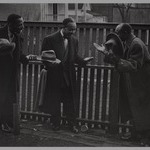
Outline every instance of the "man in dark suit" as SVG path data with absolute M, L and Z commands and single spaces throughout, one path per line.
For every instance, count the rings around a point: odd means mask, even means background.
M 49 50 L 54 50 L 56 57 L 62 62 L 44 63 L 47 67 L 48 71 L 47 83 L 46 88 L 43 105 L 40 107 L 41 111 L 48 113 L 52 115 L 53 130 L 59 130 L 60 126 L 61 102 L 63 102 L 63 110 L 69 124 L 69 126 L 74 133 L 78 133 L 78 129 L 76 127 L 76 96 L 75 94 L 76 76 L 74 64 L 75 63 L 79 64 L 84 65 L 93 58 L 89 57 L 88 57 L 84 59 L 80 57 L 77 53 L 78 53 L 78 41 L 75 36 L 72 35 L 76 32 L 76 25 L 75 21 L 71 18 L 66 18 L 63 22 L 63 28 L 59 31 L 48 36 L 44 38 L 42 45 L 42 51 Z
M 7 19 L 7 23 L 5 27 L 0 28 L 0 39 L 7 39 L 11 45 L 13 42 L 14 46 L 14 47 L 11 52 L 7 53 L 3 53 L 3 49 L 1 47 L 0 50 L 0 71 L 1 69 L 0 76 L 0 123 L 3 131 L 11 132 L 13 128 L 13 103 L 17 103 L 18 92 L 19 88 L 18 79 L 18 72 L 19 62 L 21 62 L 27 64 L 28 62 L 28 58 L 31 56 L 26 56 L 22 53 L 21 48 L 22 42 L 23 40 L 21 36 L 21 33 L 24 27 L 24 22 L 22 17 L 18 15 L 14 14 L 10 14 Z M 6 41 L 6 40 L 4 40 L 2 41 Z M 6 47 L 6 49 L 5 52 L 7 49 Z

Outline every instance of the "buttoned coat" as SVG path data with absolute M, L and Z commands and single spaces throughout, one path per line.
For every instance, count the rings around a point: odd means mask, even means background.
M 25 56 L 22 52 L 21 50 L 21 46 L 22 40 L 20 36 L 14 36 L 14 38 L 13 42 L 15 42 L 16 46 L 12 53 L 5 55 L 3 55 L 0 51 L 0 71 L 1 69 L 0 76 L 0 115 L 2 123 L 5 119 L 9 125 L 12 126 L 13 118 L 13 103 L 16 103 L 17 101 L 17 93 L 19 89 L 19 83 L 18 85 L 19 75 L 18 77 L 19 62 L 27 63 L 27 60 Z M 8 39 L 9 41 L 8 33 L 8 29 L 7 24 L 5 27 L 1 28 L 0 29 L 0 38 Z
M 45 92 L 44 101 L 42 106 L 40 106 L 40 109 L 44 112 L 52 114 L 52 115 L 60 111 L 61 92 L 61 88 L 63 79 L 64 70 L 67 69 L 68 73 L 68 80 L 70 83 L 71 91 L 72 93 L 74 106 L 76 106 L 76 74 L 74 65 L 75 63 L 83 65 L 84 64 L 85 64 L 83 59 L 78 55 L 78 40 L 72 35 L 68 40 L 68 52 L 66 56 L 65 53 L 64 40 L 59 30 L 56 32 L 44 38 L 42 45 L 42 51 L 47 50 L 54 50 L 56 54 L 56 57 L 62 62 L 58 65 L 53 67 L 48 67 L 47 78 L 47 83 Z M 65 60 L 65 64 L 64 62 Z
M 133 35 L 131 35 L 129 39 L 126 42 L 125 50 L 123 58 L 119 61 L 117 68 L 120 73 L 120 102 L 119 100 L 120 106 L 120 112 L 122 117 L 122 121 L 126 121 L 132 118 L 135 123 L 135 128 L 139 131 L 150 129 L 150 55 L 145 45 L 142 40 L 138 38 Z

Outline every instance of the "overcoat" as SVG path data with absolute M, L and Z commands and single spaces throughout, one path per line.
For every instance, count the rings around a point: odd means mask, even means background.
M 0 53 L 0 71 L 1 69 L 0 76 L 0 121 L 8 120 L 7 121 L 7 123 L 11 126 L 12 126 L 13 112 L 13 103 L 16 103 L 17 99 L 17 93 L 19 89 L 18 78 L 19 80 L 18 72 L 19 66 L 19 62 L 27 63 L 27 61 L 26 56 L 22 53 L 21 48 L 22 38 L 19 36 L 14 36 L 13 42 L 17 43 L 15 48 L 11 54 L 4 55 Z M 7 24 L 5 27 L 1 28 L 0 29 L 0 38 L 8 39 L 9 41 L 8 33 L 8 29 Z
M 42 51 L 47 50 L 54 50 L 56 54 L 56 58 L 57 58 L 62 61 L 61 62 L 59 65 L 52 67 L 48 67 L 47 76 L 47 82 L 44 99 L 43 104 L 44 105 L 40 106 L 40 110 L 46 113 L 52 114 L 52 115 L 60 111 L 61 93 L 61 88 L 63 79 L 63 75 L 65 68 L 69 72 L 68 77 L 68 79 L 71 85 L 71 89 L 73 100 L 74 105 L 76 108 L 76 74 L 74 64 L 75 63 L 79 64 L 84 65 L 84 60 L 77 54 L 78 52 L 78 40 L 72 35 L 68 40 L 68 54 L 66 64 L 64 64 L 65 50 L 64 44 L 64 40 L 59 30 L 51 35 L 48 35 L 48 36 L 44 38 L 42 45 Z
M 132 118 L 135 123 L 135 126 L 138 131 L 150 129 L 150 55 L 145 45 L 142 40 L 138 38 L 133 35 L 131 35 L 131 36 L 126 43 L 124 54 L 123 58 L 119 61 L 117 68 L 120 73 L 120 111 L 122 119 L 122 121 L 126 121 Z

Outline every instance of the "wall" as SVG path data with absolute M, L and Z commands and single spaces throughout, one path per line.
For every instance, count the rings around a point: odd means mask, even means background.
M 51 2 L 48 6 L 48 10 L 44 19 L 45 20 L 42 20 L 41 16 L 42 12 L 41 5 L 37 3 L 32 4 L 32 3 L 27 4 L 19 3 L 21 4 L 11 3 L 0 3 L 0 20 L 6 20 L 8 15 L 12 13 L 16 13 L 24 17 L 25 21 L 45 21 L 49 21 L 53 19 L 52 14 L 52 4 Z M 94 3 L 96 4 L 92 4 L 92 11 L 93 11 L 100 14 L 101 16 L 105 16 L 108 18 L 108 22 L 121 22 L 121 18 L 120 13 L 117 8 L 113 7 L 113 3 L 107 4 L 102 4 Z M 147 14 L 150 14 L 150 3 L 146 4 L 148 5 L 142 4 L 138 4 L 138 8 L 134 8 L 130 9 L 129 19 L 130 19 L 129 23 L 150 23 L 150 15 Z M 63 3 L 58 5 L 58 14 L 60 14 L 60 17 L 58 18 L 61 22 L 64 18 L 64 5 Z M 45 5 L 43 2 L 42 5 Z
M 149 16 L 150 12 L 150 7 L 149 9 L 150 5 L 150 2 L 149 4 L 148 2 L 147 7 L 143 4 L 139 4 L 141 5 L 137 8 L 130 8 L 129 13 L 129 21 L 127 22 L 132 23 L 150 23 L 150 14 Z M 121 22 L 121 16 L 119 10 L 116 8 L 114 8 L 113 11 L 113 22 Z
M 10 4 L 12 3 L 8 4 L 2 4 L 1 2 L 0 7 L 0 20 L 4 21 L 6 20 L 8 15 L 13 13 L 21 15 L 24 19 L 26 21 L 39 21 L 40 17 L 40 5 L 38 4 L 31 4 L 33 3 L 27 4 L 14 4 L 16 3 Z
M 108 18 L 108 22 L 112 22 L 113 18 L 113 12 L 112 14 L 113 10 L 112 4 L 99 4 L 95 3 L 97 4 L 91 4 L 92 8 L 92 12 L 93 11 L 100 14 L 102 16 L 106 16 Z

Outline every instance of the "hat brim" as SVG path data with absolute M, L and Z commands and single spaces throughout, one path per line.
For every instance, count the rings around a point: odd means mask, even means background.
M 105 44 L 106 46 L 110 44 L 114 44 L 112 43 L 111 43 L 108 41 L 113 39 L 116 43 L 116 44 L 113 48 L 112 50 L 115 55 L 121 57 L 123 56 L 124 48 L 121 40 L 117 34 L 115 33 L 111 33 L 107 35 Z
M 59 63 L 62 62 L 58 59 L 54 60 L 47 60 L 40 58 L 42 57 L 37 57 L 37 60 L 40 61 L 48 62 L 53 63 Z

